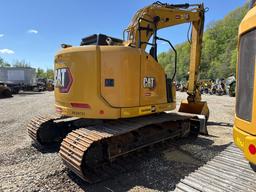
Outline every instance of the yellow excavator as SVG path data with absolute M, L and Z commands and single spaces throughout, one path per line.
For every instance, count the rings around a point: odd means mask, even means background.
M 256 44 L 256 5 L 255 0 L 251 1 L 250 9 L 242 21 L 239 27 L 238 60 L 237 68 L 236 101 L 236 108 L 234 125 L 233 132 L 234 141 L 237 146 L 242 150 L 246 158 L 252 164 L 252 168 L 256 170 L 256 126 L 255 128 L 256 120 L 256 104 L 255 100 L 256 96 L 256 88 L 255 90 L 256 82 L 255 74 Z
M 206 121 L 209 116 L 208 104 L 201 100 L 200 92 L 196 85 L 198 77 L 201 53 L 205 9 L 203 4 L 171 4 L 156 2 L 146 7 L 141 9 L 136 13 L 127 29 L 124 30 L 124 40 L 101 34 L 96 34 L 82 39 L 80 46 L 73 46 L 62 43 L 62 49 L 55 55 L 55 103 L 57 115 L 36 116 L 28 125 L 28 132 L 30 136 L 38 145 L 47 146 L 61 142 L 59 152 L 65 164 L 74 172 L 83 179 L 89 182 L 94 182 L 91 176 L 95 168 L 124 155 L 165 140 L 191 135 L 196 136 L 199 132 L 207 134 Z M 176 92 L 174 83 L 177 65 L 177 52 L 169 40 L 161 38 L 157 34 L 158 30 L 184 23 L 191 23 L 192 28 L 189 76 L 187 91 L 188 95 L 187 100 L 182 101 L 179 112 L 174 112 L 176 105 Z M 172 78 L 167 78 L 164 70 L 158 62 L 157 57 L 157 46 L 160 41 L 166 42 L 175 54 L 174 72 Z M 149 53 L 145 50 L 147 46 L 151 47 Z

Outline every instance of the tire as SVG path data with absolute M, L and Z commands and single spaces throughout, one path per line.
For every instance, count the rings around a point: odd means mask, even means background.
M 256 165 L 250 162 L 249 163 L 249 164 L 251 168 L 255 173 L 256 171 Z
M 2 92 L 4 93 L 2 93 L 4 98 L 7 98 L 12 97 L 12 94 L 10 90 L 8 89 L 7 89 Z
M 231 97 L 235 97 L 235 93 L 231 91 L 229 91 L 229 96 Z
M 13 94 L 18 94 L 20 90 L 18 89 L 14 89 L 13 92 Z
M 198 136 L 200 131 L 198 126 L 194 125 L 193 122 L 192 122 L 190 131 L 188 136 L 191 138 L 196 139 Z

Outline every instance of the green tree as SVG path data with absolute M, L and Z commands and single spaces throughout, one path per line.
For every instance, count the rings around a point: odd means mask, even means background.
M 54 73 L 53 69 L 47 69 L 46 74 L 47 79 L 54 79 Z
M 36 72 L 37 76 L 37 78 L 47 78 L 47 75 L 45 71 L 43 70 L 45 69 L 37 68 Z
M 12 65 L 14 67 L 23 67 L 23 68 L 27 67 L 31 67 L 30 63 L 26 61 L 24 59 L 22 60 L 15 60 Z
M 40 78 L 54 79 L 54 71 L 52 69 L 48 69 L 45 71 L 44 69 L 38 68 L 37 67 L 36 74 L 37 72 L 37 77 Z
M 11 65 L 5 61 L 4 60 L 4 59 L 0 57 L 0 67 L 10 67 Z

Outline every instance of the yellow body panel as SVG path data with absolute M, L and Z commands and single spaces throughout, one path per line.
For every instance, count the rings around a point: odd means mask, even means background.
M 56 107 L 56 111 L 64 115 L 86 118 L 107 119 L 113 119 L 134 117 L 176 109 L 174 85 L 172 91 L 174 99 L 172 103 L 167 103 L 166 90 L 165 72 L 158 63 L 149 55 L 140 49 L 121 46 L 96 46 L 92 45 L 90 46 L 70 47 L 59 51 L 55 58 L 55 70 L 68 69 L 72 77 L 72 82 L 69 90 L 65 93 L 61 92 L 57 84 L 55 91 Z M 143 87 L 143 83 L 144 77 L 151 77 L 155 79 L 156 85 L 153 89 Z M 106 80 L 112 79 L 113 86 L 106 86 Z M 150 96 L 143 93 L 150 92 Z M 144 59 L 147 57 L 151 59 Z
M 140 105 L 144 106 L 145 105 L 160 104 L 167 103 L 166 88 L 166 86 L 161 86 L 166 84 L 165 83 L 165 73 L 163 68 L 156 61 L 152 56 L 142 51 L 141 58 L 141 80 L 139 81 L 143 82 L 144 77 L 154 77 L 156 86 L 153 88 L 145 88 L 143 87 L 143 83 L 140 83 L 140 90 L 141 88 L 140 95 Z
M 174 102 L 170 103 L 160 104 L 155 105 L 151 105 L 139 107 L 126 108 L 122 108 L 121 111 L 121 117 L 124 118 L 134 117 L 138 116 L 147 115 L 157 112 L 166 111 L 175 109 L 176 105 L 176 103 Z
M 235 115 L 234 125 L 233 130 L 233 136 L 235 144 L 243 151 L 246 158 L 246 159 L 255 164 L 256 164 L 256 155 L 251 155 L 248 148 L 250 144 L 254 144 L 256 147 L 256 99 L 255 101 L 256 95 L 256 88 L 255 90 L 256 82 L 256 78 L 254 78 L 254 86 L 253 101 L 252 114 L 252 118 L 251 122 L 241 119 Z M 239 37 L 245 33 L 251 30 L 256 28 L 256 7 L 254 7 L 248 12 L 242 21 L 239 27 Z M 245 50 L 237 50 L 240 51 L 247 51 Z M 238 68 L 238 63 L 237 65 L 237 70 Z M 256 70 L 255 73 L 253 74 L 256 74 Z
M 140 106 L 140 61 L 140 50 L 128 47 L 114 46 L 100 46 L 101 54 L 101 94 L 104 99 L 113 107 L 119 108 L 122 107 L 135 107 Z M 105 87 L 105 79 L 114 79 L 114 87 Z
M 55 104 L 57 108 L 62 110 L 60 114 L 71 116 L 93 118 L 97 116 L 103 118 L 116 118 L 120 117 L 120 108 L 112 108 L 101 98 L 100 93 L 100 85 L 101 79 L 99 74 L 100 72 L 100 57 L 99 55 L 100 51 L 98 47 L 94 46 L 87 46 L 85 47 L 77 47 L 67 48 L 60 51 L 57 55 L 55 59 L 55 69 L 67 67 L 70 71 L 72 75 L 73 80 L 72 84 L 68 93 L 61 93 L 57 87 L 55 90 Z M 85 109 L 76 108 L 71 106 L 71 103 L 78 103 L 89 104 L 91 108 Z M 99 111 L 105 111 L 103 113 Z
M 235 126 L 234 125 L 233 131 L 233 135 L 234 141 L 236 145 L 237 146 L 243 151 L 244 155 L 248 161 L 249 161 L 254 164 L 256 164 L 256 155 L 252 155 L 249 151 L 249 146 L 250 144 L 254 144 L 256 147 L 256 136 L 254 136 L 243 131 Z
M 256 5 L 255 7 L 248 11 L 248 12 L 240 24 L 239 29 L 239 35 L 240 35 L 256 27 L 255 21 L 256 17 L 255 13 L 256 11 Z

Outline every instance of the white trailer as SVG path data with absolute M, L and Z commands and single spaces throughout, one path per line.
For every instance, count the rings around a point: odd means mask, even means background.
M 26 86 L 35 86 L 36 84 L 36 69 L 29 67 L 0 67 L 0 81 L 5 82 L 11 82 L 16 84 L 20 84 Z

